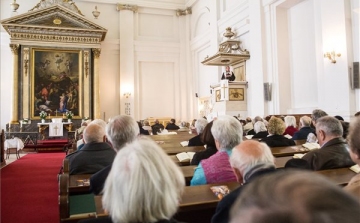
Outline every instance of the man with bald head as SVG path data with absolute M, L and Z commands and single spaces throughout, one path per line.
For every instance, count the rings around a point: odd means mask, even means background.
M 225 223 L 229 222 L 229 213 L 232 205 L 243 189 L 248 183 L 252 181 L 259 176 L 270 173 L 275 172 L 274 158 L 270 149 L 265 143 L 261 143 L 257 141 L 253 140 L 247 140 L 233 148 L 232 154 L 230 158 L 230 164 L 236 176 L 237 180 L 241 186 L 227 195 L 218 203 L 215 214 L 212 218 L 212 223 Z
M 66 157 L 69 161 L 69 174 L 93 174 L 107 166 L 112 164 L 114 158 L 116 153 L 115 152 L 108 143 L 105 142 L 105 131 L 103 127 L 95 123 L 91 123 L 84 130 L 83 135 L 83 139 L 85 143 L 82 149 L 75 152 Z

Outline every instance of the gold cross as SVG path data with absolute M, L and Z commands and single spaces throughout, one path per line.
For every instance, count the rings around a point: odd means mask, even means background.
M 57 110 L 55 112 L 57 117 Z
M 58 135 L 57 131 L 58 129 L 57 125 L 54 127 L 55 131 L 55 135 Z

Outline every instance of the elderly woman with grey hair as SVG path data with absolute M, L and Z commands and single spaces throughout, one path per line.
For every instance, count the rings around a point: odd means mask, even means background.
M 262 121 L 257 121 L 254 125 L 254 127 L 255 135 L 251 138 L 256 139 L 256 138 L 261 139 L 267 137 L 268 133 L 267 129 L 264 122 Z
M 229 162 L 229 157 L 231 154 L 234 147 L 242 142 L 242 137 L 243 133 L 241 123 L 232 116 L 222 116 L 213 121 L 213 125 L 211 129 L 211 132 L 214 138 L 216 147 L 218 150 L 218 152 L 207 159 L 202 160 L 198 166 L 195 170 L 193 177 L 191 181 L 191 185 L 198 185 L 215 183 L 222 182 L 227 182 L 236 181 L 235 174 L 234 174 Z
M 299 130 L 295 127 L 297 126 L 296 123 L 296 118 L 293 116 L 286 116 L 284 119 L 286 127 L 284 134 L 284 135 L 288 135 L 292 136 Z
M 140 138 L 127 145 L 118 152 L 115 159 L 111 170 L 105 184 L 102 201 L 104 209 L 108 211 L 110 218 L 102 218 L 87 220 L 82 222 L 133 223 L 131 222 L 142 223 L 173 223 L 178 222 L 171 218 L 176 213 L 185 185 L 185 179 L 183 173 L 179 168 L 163 150 L 153 140 L 146 138 Z
M 274 116 L 270 118 L 268 125 L 268 129 L 269 135 L 261 140 L 261 141 L 266 143 L 269 147 L 273 147 L 290 146 L 295 145 L 294 141 L 283 136 L 286 126 L 285 128 L 285 123 L 281 119 Z

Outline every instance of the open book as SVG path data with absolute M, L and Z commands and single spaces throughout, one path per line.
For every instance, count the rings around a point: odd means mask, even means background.
M 251 138 L 255 135 L 246 135 L 245 138 L 248 139 L 253 139 Z
M 284 137 L 288 139 L 292 139 L 292 136 L 288 134 L 284 135 Z
M 214 186 L 210 187 L 210 188 L 215 195 L 216 196 L 220 199 L 218 200 L 220 200 L 225 196 L 230 193 L 230 191 L 228 187 L 229 186 L 223 185 L 219 185 L 221 186 Z
M 297 158 L 301 159 L 305 154 L 299 153 L 297 153 L 293 155 L 293 158 Z
M 191 161 L 195 153 L 196 152 L 184 152 L 176 154 L 176 156 L 180 162 L 186 162 Z
M 310 150 L 319 149 L 320 149 L 320 145 L 317 143 L 304 143 L 306 144 L 302 144 L 302 146 Z
M 350 169 L 351 170 L 355 172 L 356 173 L 360 173 L 360 169 L 359 165 L 356 164 L 356 165 L 351 166 Z
M 184 141 L 180 142 L 180 144 L 184 147 L 188 146 L 189 141 Z

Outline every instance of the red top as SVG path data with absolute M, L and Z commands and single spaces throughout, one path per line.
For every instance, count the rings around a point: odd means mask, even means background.
M 298 129 L 292 126 L 288 126 L 285 131 L 283 135 L 287 135 L 286 134 L 293 136 L 296 131 L 297 133 Z

